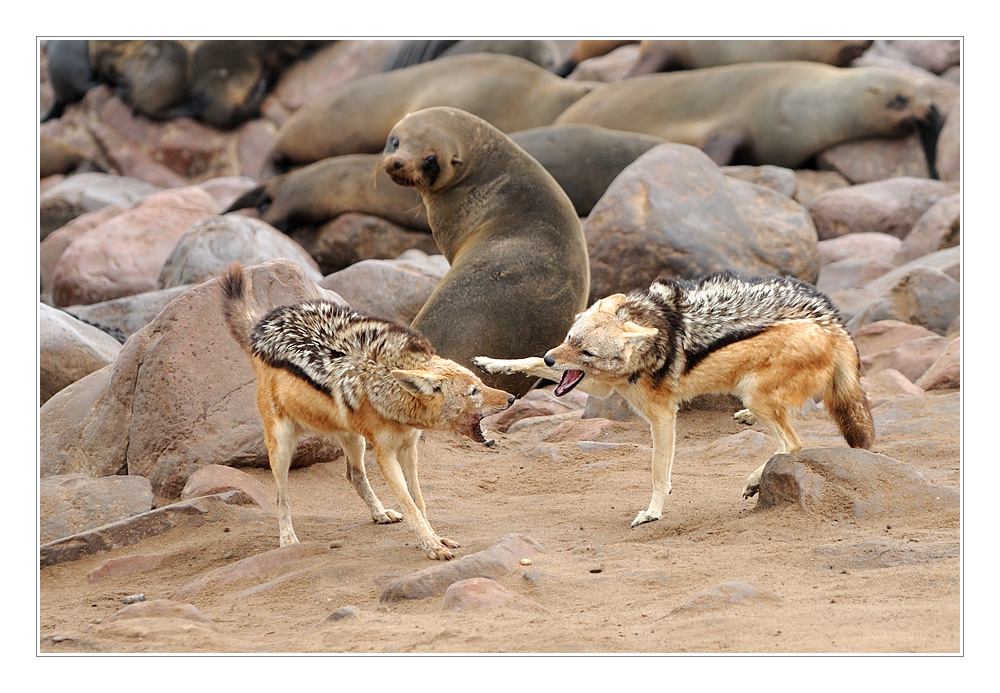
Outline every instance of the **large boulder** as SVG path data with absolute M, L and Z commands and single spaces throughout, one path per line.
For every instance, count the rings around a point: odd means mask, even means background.
M 711 159 L 695 147 L 673 143 L 656 146 L 624 170 L 596 205 L 584 225 L 591 261 L 591 301 L 616 292 L 646 287 L 658 277 L 691 277 L 728 269 L 751 275 L 777 273 L 815 283 L 819 268 L 816 231 L 807 211 L 794 200 L 764 187 L 725 175 Z

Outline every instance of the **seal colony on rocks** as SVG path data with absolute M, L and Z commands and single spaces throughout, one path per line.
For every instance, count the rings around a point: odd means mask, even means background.
M 561 339 L 577 314 L 585 308 L 589 293 L 589 260 L 581 223 L 567 195 L 544 168 L 500 130 L 476 116 L 452 107 L 434 107 L 412 113 L 398 122 L 389 133 L 383 159 L 384 170 L 397 183 L 420 191 L 435 241 L 451 267 L 411 324 L 433 344 L 440 354 L 468 366 L 473 357 L 483 353 L 504 354 L 508 359 L 527 353 L 540 355 Z M 492 375 L 486 384 L 523 396 L 533 383 L 512 375 Z
M 555 123 L 589 123 L 614 129 L 641 132 L 701 148 L 718 164 L 774 165 L 798 169 L 823 150 L 842 142 L 873 137 L 898 137 L 918 130 L 931 173 L 935 176 L 934 151 L 942 120 L 930 98 L 907 73 L 875 67 L 840 68 L 815 62 L 791 61 L 734 65 L 636 77 L 600 86 L 566 109 Z
M 409 113 L 435 106 L 449 106 L 467 111 L 487 121 L 503 132 L 513 132 L 552 123 L 560 113 L 591 90 L 594 84 L 585 82 L 569 82 L 522 58 L 500 54 L 467 54 L 439 58 L 430 62 L 367 76 L 336 87 L 307 103 L 290 117 L 280 129 L 269 156 L 270 168 L 278 172 L 329 157 L 348 154 L 381 152 L 391 127 Z

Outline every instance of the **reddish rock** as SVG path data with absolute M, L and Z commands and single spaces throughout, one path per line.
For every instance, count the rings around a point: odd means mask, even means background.
M 565 421 L 556 426 L 552 431 L 542 439 L 547 442 L 591 441 L 599 439 L 607 428 L 615 422 L 606 419 L 594 418 L 577 420 Z
M 442 601 L 441 610 L 446 611 L 459 612 L 471 610 L 485 610 L 501 608 L 520 610 L 536 610 L 541 609 L 536 603 L 520 595 L 505 588 L 493 579 L 485 578 L 471 578 L 453 583 L 446 590 Z
M 825 293 L 831 293 L 849 288 L 859 288 L 864 286 L 874 279 L 883 275 L 897 267 L 894 263 L 884 260 L 868 257 L 852 257 L 824 265 L 821 269 L 819 277 L 816 283 L 816 288 Z
M 167 555 L 163 552 L 153 554 L 138 554 L 108 559 L 97 568 L 89 572 L 87 577 L 90 583 L 95 584 L 107 578 L 116 578 L 157 569 Z
M 345 213 L 315 229 L 299 229 L 289 235 L 302 245 L 316 261 L 325 276 L 339 271 L 365 260 L 392 259 L 413 248 L 429 255 L 441 254 L 430 233 L 405 228 L 385 219 L 370 215 L 350 212 Z
M 59 260 L 65 250 L 83 234 L 126 210 L 128 206 L 121 204 L 109 204 L 95 211 L 82 214 L 51 233 L 44 237 L 39 246 L 39 274 L 42 296 L 50 294 L 52 285 L 52 277 Z
M 951 389 L 961 388 L 961 338 L 954 338 L 938 358 L 920 377 L 915 384 L 924 390 Z
M 125 620 L 145 618 L 163 618 L 188 620 L 207 625 L 214 629 L 219 628 L 212 620 L 205 616 L 193 605 L 166 599 L 146 601 L 128 605 L 104 619 L 102 623 L 111 623 Z
M 52 301 L 57 306 L 94 303 L 154 289 L 161 269 L 177 242 L 196 221 L 219 212 L 217 203 L 205 191 L 195 188 L 165 191 L 151 195 L 133 207 L 83 234 L 65 250 L 55 268 L 52 280 Z
M 511 533 L 506 535 L 490 548 L 446 563 L 440 564 L 394 580 L 384 588 L 379 598 L 379 602 L 392 602 L 408 599 L 421 599 L 444 593 L 454 582 L 473 578 L 493 578 L 515 569 L 519 564 L 520 559 L 532 557 L 543 551 L 541 546 L 531 538 L 517 533 Z
M 924 213 L 903 240 L 893 259 L 894 264 L 900 265 L 941 250 L 957 246 L 961 243 L 961 195 L 955 194 L 939 200 Z
M 865 258 L 900 264 L 894 260 L 902 244 L 901 239 L 879 232 L 862 232 L 849 234 L 830 239 L 820 241 L 817 245 L 820 258 L 821 268 L 829 264 L 846 259 L 858 259 Z
M 134 178 L 100 173 L 83 173 L 68 177 L 42 194 L 39 200 L 41 239 L 45 239 L 48 234 L 80 216 L 113 204 L 129 205 L 159 190 L 159 187 Z
M 187 500 L 191 498 L 221 493 L 231 490 L 237 490 L 243 492 L 247 498 L 262 508 L 272 512 L 273 506 L 268 497 L 268 492 L 264 485 L 253 477 L 237 469 L 223 465 L 209 464 L 199 468 L 190 475 L 180 495 L 181 500 Z
M 957 192 L 956 184 L 910 176 L 867 183 L 825 193 L 817 197 L 808 207 L 821 241 L 850 233 L 879 232 L 902 238 L 906 236 L 924 213 L 940 199 L 953 195 Z
M 892 349 L 865 356 L 861 358 L 862 370 L 867 375 L 872 375 L 885 368 L 891 368 L 903 374 L 912 382 L 916 382 L 941 355 L 949 344 L 949 340 L 941 336 L 935 335 L 930 337 L 909 340 Z
M 869 376 L 864 377 L 860 380 L 868 398 L 869 406 L 873 409 L 884 403 L 904 397 L 925 397 L 924 389 L 916 385 L 903 374 L 892 368 L 884 368 Z

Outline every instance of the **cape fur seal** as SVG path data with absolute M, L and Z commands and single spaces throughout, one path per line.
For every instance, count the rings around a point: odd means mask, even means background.
M 639 58 L 626 76 L 629 77 L 658 72 L 693 69 L 748 62 L 772 62 L 794 60 L 819 62 L 839 66 L 845 66 L 865 52 L 873 44 L 872 40 L 645 40 L 640 42 Z
M 381 217 L 406 228 L 429 231 L 422 198 L 415 190 L 393 184 L 379 164 L 383 155 L 358 154 L 332 157 L 270 179 L 239 197 L 224 213 L 256 207 L 262 220 L 287 233 L 304 226 L 319 226 L 346 212 L 357 212 Z M 510 138 L 543 166 L 569 196 L 578 216 L 586 217 L 617 175 L 642 154 L 665 140 L 649 135 L 611 130 L 591 125 L 558 125 L 535 128 L 510 134 Z
M 569 107 L 556 120 L 556 124 L 585 123 L 655 135 L 669 141 L 701 147 L 717 164 L 770 164 L 791 168 L 803 167 L 814 155 L 836 144 L 861 138 L 902 136 L 919 129 L 930 169 L 934 175 L 934 147 L 942 121 L 929 96 L 904 72 L 872 67 L 840 68 L 814 62 L 792 61 L 733 65 L 635 77 L 601 86 Z
M 578 64 L 587 59 L 604 55 L 621 46 L 636 43 L 636 40 L 579 40 L 574 45 L 569 55 L 553 72 L 559 76 L 565 77 L 572 73 Z
M 280 129 L 269 156 L 272 169 L 278 171 L 333 156 L 360 153 L 379 153 L 384 146 L 389 130 L 408 113 L 434 106 L 450 106 L 464 110 L 486 120 L 505 133 L 551 124 L 560 113 L 591 90 L 594 85 L 586 82 L 569 82 L 524 59 L 508 55 L 478 53 L 443 57 L 423 64 L 371 75 L 340 85 L 307 103 L 293 114 Z
M 414 188 L 422 194 L 434 240 L 451 267 L 411 324 L 424 335 L 441 355 L 468 366 L 474 356 L 485 353 L 540 355 L 564 337 L 576 314 L 585 309 L 589 291 L 589 262 L 583 229 L 568 197 L 546 170 L 507 136 L 484 120 L 456 108 L 438 107 L 412 112 L 397 123 L 388 135 L 383 158 L 384 169 L 397 184 Z M 532 384 L 517 376 L 492 374 L 486 383 L 522 396 Z

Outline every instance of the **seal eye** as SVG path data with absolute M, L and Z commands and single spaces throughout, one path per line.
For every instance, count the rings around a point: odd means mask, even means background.
M 397 150 L 399 145 L 399 139 L 395 136 L 390 136 L 387 142 L 386 151 L 391 153 Z
M 907 108 L 911 100 L 906 96 L 898 93 L 887 105 L 887 108 L 893 110 L 903 110 Z
M 432 154 L 425 157 L 424 162 L 425 166 L 429 168 L 437 165 L 437 159 L 435 155 Z

